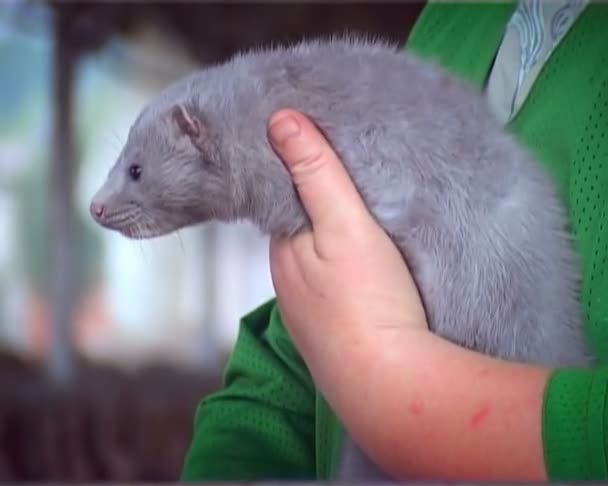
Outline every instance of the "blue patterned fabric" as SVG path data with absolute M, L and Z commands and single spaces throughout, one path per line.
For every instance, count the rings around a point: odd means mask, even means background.
M 546 61 L 586 6 L 587 0 L 520 0 L 512 17 L 509 22 L 487 85 L 487 94 L 489 103 L 500 120 L 504 123 L 509 122 L 517 113 L 524 102 L 535 80 Z

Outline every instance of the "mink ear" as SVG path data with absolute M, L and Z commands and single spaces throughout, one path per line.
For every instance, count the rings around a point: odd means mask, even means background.
M 190 114 L 185 106 L 181 104 L 173 106 L 171 113 L 172 118 L 181 132 L 185 135 L 189 136 L 194 141 L 200 139 L 203 134 L 204 130 L 203 126 L 200 120 Z

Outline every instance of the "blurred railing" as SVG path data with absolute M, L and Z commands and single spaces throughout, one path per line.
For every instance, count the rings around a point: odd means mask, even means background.
M 24 363 L 15 358 L 0 358 L 0 482 L 14 481 L 27 482 L 47 481 L 73 482 L 112 481 L 116 482 L 151 481 L 175 481 L 179 476 L 185 453 L 192 437 L 194 411 L 199 400 L 219 386 L 218 376 L 206 376 L 197 370 L 196 374 L 162 367 L 144 369 L 132 374 L 80 364 L 78 378 L 69 385 L 60 388 L 53 385 L 38 366 Z

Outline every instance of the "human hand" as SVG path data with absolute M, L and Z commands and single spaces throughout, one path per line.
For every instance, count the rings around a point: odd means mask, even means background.
M 408 329 L 425 330 L 427 326 L 424 310 L 415 284 L 400 252 L 369 212 L 341 162 L 328 143 L 311 121 L 301 114 L 292 110 L 283 110 L 274 114 L 269 123 L 270 139 L 278 155 L 283 159 L 291 174 L 302 203 L 312 223 L 312 231 L 302 233 L 288 239 L 272 239 L 270 252 L 271 272 L 279 306 L 287 330 L 310 369 L 320 389 L 337 386 L 338 377 L 332 373 L 338 362 L 347 359 L 351 368 L 363 370 L 373 363 L 375 354 L 386 352 L 394 333 Z

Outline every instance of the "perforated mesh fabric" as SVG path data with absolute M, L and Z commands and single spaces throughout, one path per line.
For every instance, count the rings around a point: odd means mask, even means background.
M 608 421 L 606 414 L 606 398 L 608 378 L 608 370 L 599 368 L 591 372 L 580 370 L 563 370 L 553 376 L 548 389 L 549 395 L 544 416 L 545 440 L 545 454 L 549 474 L 552 480 L 601 480 L 607 478 L 606 449 L 606 425 Z
M 556 177 L 569 207 L 576 243 L 583 261 L 583 276 L 581 302 L 585 315 L 588 334 L 600 363 L 605 365 L 608 359 L 608 300 L 605 293 L 608 288 L 608 222 L 606 218 L 608 207 L 608 69 L 608 4 L 589 6 L 545 68 L 534 88 L 529 101 L 528 113 L 513 121 L 512 127 L 524 141 L 534 148 Z M 606 404 L 608 387 L 608 372 L 604 369 L 581 372 L 563 369 L 553 377 L 546 394 L 543 427 L 547 468 L 552 479 L 603 479 L 608 477 L 608 468 L 606 464 L 607 432 Z
M 301 360 L 288 339 L 273 302 L 268 302 L 243 318 L 236 346 L 226 371 L 224 388 L 201 402 L 197 410 L 194 437 L 183 468 L 182 477 L 183 481 L 218 480 L 288 479 L 314 479 L 316 473 L 315 452 L 315 394 L 311 380 Z
M 570 209 L 573 230 L 584 267 L 582 303 L 586 315 L 589 335 L 599 357 L 603 363 L 608 359 L 608 300 L 604 295 L 608 287 L 608 223 L 606 219 L 608 206 L 608 95 L 608 20 L 608 5 L 590 5 L 568 34 L 543 70 L 526 103 L 526 109 L 512 122 L 511 127 L 525 143 L 534 149 L 541 160 L 554 174 Z
M 431 3 L 425 6 L 409 36 L 406 49 L 424 58 L 434 60 L 450 71 L 480 88 L 487 77 L 493 59 L 497 51 L 507 23 L 515 8 L 514 2 L 460 2 L 436 4 Z

